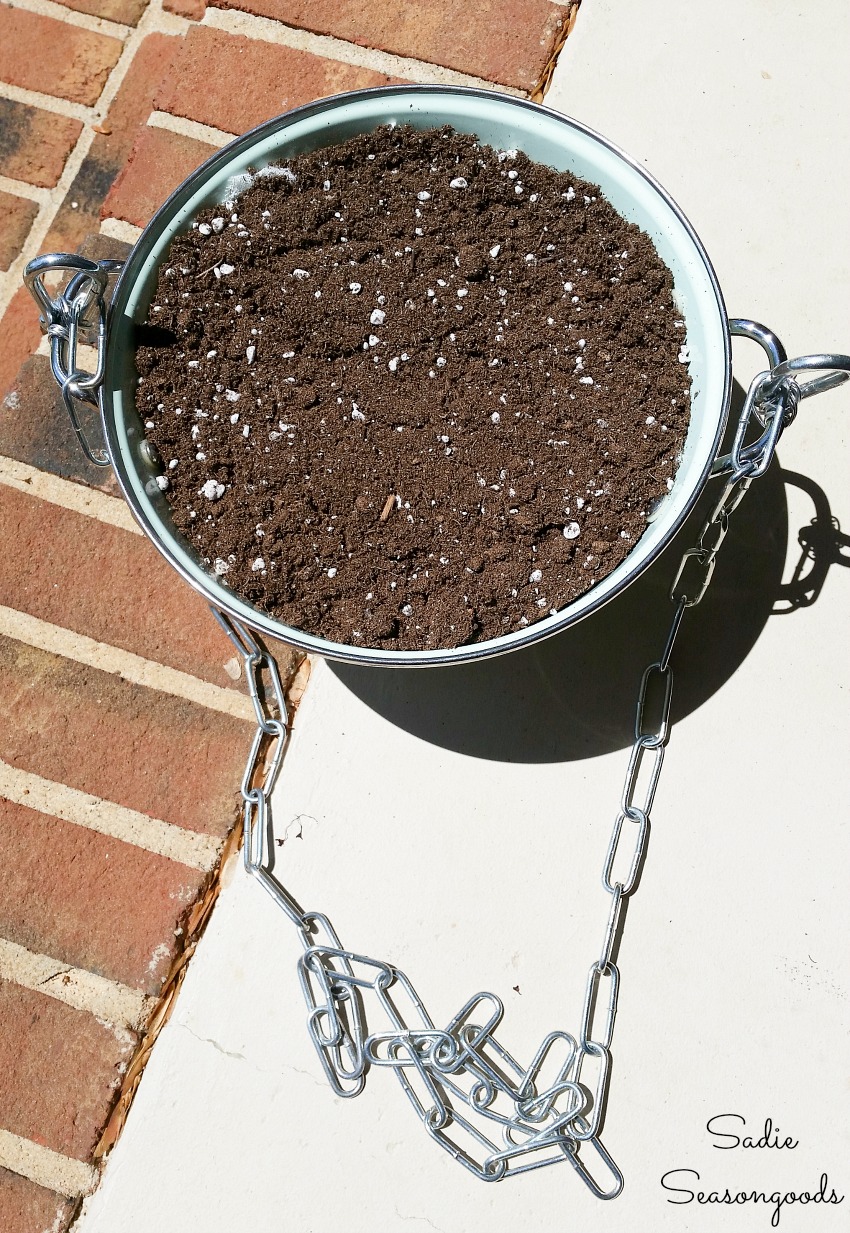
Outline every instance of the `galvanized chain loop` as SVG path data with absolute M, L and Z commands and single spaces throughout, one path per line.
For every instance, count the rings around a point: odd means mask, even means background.
M 436 1026 L 407 976 L 390 964 L 344 949 L 326 915 L 304 910 L 268 871 L 266 857 L 271 795 L 281 768 L 288 735 L 286 702 L 276 662 L 243 624 L 213 607 L 213 613 L 242 660 L 257 723 L 242 782 L 244 865 L 298 929 L 304 951 L 297 972 L 308 1009 L 307 1028 L 331 1087 L 342 1098 L 361 1092 L 370 1067 L 391 1069 L 429 1135 L 467 1169 L 488 1182 L 567 1160 L 596 1197 L 607 1200 L 620 1194 L 624 1177 L 598 1138 L 607 1096 L 620 978 L 615 956 L 627 899 L 637 888 L 647 847 L 651 813 L 669 734 L 673 679 L 671 657 L 685 611 L 703 599 L 733 513 L 752 482 L 768 469 L 783 429 L 793 421 L 800 401 L 850 378 L 850 355 L 822 354 L 788 360 L 776 335 L 754 321 L 732 318 L 729 331 L 760 343 L 772 366 L 752 380 L 729 454 L 716 459 L 711 474 L 725 476 L 725 485 L 701 531 L 697 544 L 684 553 L 670 591 L 674 614 L 661 657 L 643 672 L 637 703 L 633 744 L 602 870 L 602 882 L 611 902 L 601 948 L 588 973 L 578 1039 L 562 1029 L 547 1034 L 526 1068 L 495 1039 L 505 1008 L 495 993 L 475 993 L 443 1027 Z M 80 446 L 92 464 L 108 466 L 109 456 L 90 447 L 77 417 L 77 403 L 96 405 L 105 373 L 107 320 L 105 294 L 109 276 L 121 269 L 121 262 L 93 262 L 73 254 L 50 254 L 28 264 L 23 279 L 42 310 L 42 327 L 50 339 L 52 368 Z M 77 355 L 81 342 L 98 348 L 95 373 L 82 371 Z M 72 273 L 65 289 L 52 299 L 44 285 L 46 274 Z M 366 998 L 385 1019 L 385 1030 L 367 1032 Z M 796 375 L 809 370 L 822 374 L 800 384 Z M 757 439 L 751 441 L 753 423 L 762 426 Z
M 298 963 L 298 977 L 308 1010 L 307 1027 L 332 1090 L 340 1097 L 354 1097 L 363 1089 L 369 1068 L 391 1070 L 430 1137 L 477 1177 L 489 1182 L 567 1160 L 597 1198 L 612 1199 L 623 1189 L 623 1175 L 598 1139 L 607 1097 L 620 977 L 615 957 L 627 899 L 637 888 L 647 847 L 651 813 L 669 735 L 673 684 L 672 654 L 685 611 L 701 602 L 733 513 L 753 480 L 767 469 L 784 426 L 792 420 L 801 397 L 833 385 L 850 371 L 850 357 L 832 356 L 780 364 L 753 381 L 738 424 L 731 454 L 724 461 L 725 485 L 702 528 L 697 544 L 684 553 L 670 591 L 674 614 L 660 658 L 644 670 L 638 694 L 632 748 L 602 870 L 602 883 L 611 900 L 601 948 L 588 973 L 578 1037 L 560 1029 L 546 1035 L 528 1066 L 523 1066 L 495 1038 L 505 1010 L 497 995 L 483 991 L 472 996 L 443 1027 L 435 1024 L 407 976 L 394 966 L 344 948 L 326 915 L 303 910 L 264 867 L 270 798 L 288 740 L 286 704 L 275 661 L 242 624 L 212 609 L 242 660 L 258 724 L 242 783 L 245 866 L 299 929 L 304 952 Z M 804 367 L 833 368 L 828 376 L 800 387 L 792 374 Z M 367 1001 L 386 1022 L 382 1030 L 367 1031 Z M 764 427 L 757 442 L 746 443 L 753 418 Z M 738 331 L 757 337 L 755 323 L 742 322 Z
M 243 805 L 243 859 L 246 870 L 255 877 L 292 922 L 302 929 L 308 928 L 308 918 L 291 896 L 265 869 L 266 839 L 270 818 L 269 799 L 279 774 L 288 738 L 288 717 L 284 692 L 275 658 L 264 650 L 246 627 L 212 606 L 212 614 L 234 646 L 242 661 L 257 724 L 241 785 Z M 270 698 L 266 699 L 266 682 Z
M 107 310 L 105 294 L 109 276 L 120 271 L 124 263 L 115 261 L 94 262 L 73 254 L 49 254 L 36 259 L 27 266 L 23 280 L 42 311 L 40 323 L 50 342 L 51 367 L 79 445 L 90 462 L 101 467 L 110 465 L 108 453 L 90 446 L 78 417 L 77 403 L 98 406 L 98 393 L 105 374 L 107 327 Z M 95 371 L 91 374 L 80 367 L 77 348 L 82 344 L 95 345 L 97 353 Z M 43 282 L 47 274 L 72 272 L 66 286 L 52 299 Z

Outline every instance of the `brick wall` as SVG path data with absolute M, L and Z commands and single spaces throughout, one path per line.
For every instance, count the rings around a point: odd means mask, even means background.
M 81 458 L 53 382 L 34 304 L 20 285 L 24 264 L 40 252 L 67 251 L 98 258 L 124 256 L 158 205 L 185 176 L 233 135 L 313 98 L 393 81 L 460 82 L 541 97 L 578 6 L 577 0 L 423 0 L 415 5 L 379 0 L 93 0 L 16 0 L 0 7 L 0 529 L 5 552 L 0 575 L 0 922 L 0 1228 L 6 1233 L 63 1233 L 83 1195 L 97 1183 L 97 1162 L 114 1140 L 147 1056 L 215 896 L 218 862 L 233 847 L 240 775 L 253 730 L 233 650 L 202 604 L 141 535 L 117 494 L 115 480 Z M 293 651 L 276 649 L 288 681 L 300 662 Z

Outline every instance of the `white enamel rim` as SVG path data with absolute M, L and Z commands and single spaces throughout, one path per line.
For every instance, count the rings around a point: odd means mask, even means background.
M 261 633 L 330 659 L 395 667 L 447 665 L 482 659 L 527 646 L 582 620 L 622 591 L 660 554 L 692 509 L 708 477 L 725 429 L 731 385 L 731 346 L 726 312 L 717 278 L 701 242 L 679 207 L 645 169 L 613 144 L 575 120 L 525 100 L 473 88 L 410 85 L 359 91 L 321 100 L 264 123 L 217 152 L 182 183 L 149 222 L 125 264 L 112 301 L 102 407 L 105 438 L 118 483 L 140 526 L 167 560 L 207 601 Z M 613 206 L 648 233 L 673 274 L 677 300 L 686 324 L 693 388 L 691 424 L 675 482 L 644 534 L 621 564 L 566 608 L 524 629 L 459 648 L 418 651 L 387 651 L 332 642 L 286 625 L 243 600 L 206 569 L 172 526 L 168 506 L 141 451 L 144 429 L 134 407 L 133 323 L 145 319 L 158 263 L 172 237 L 185 228 L 202 207 L 227 199 L 230 178 L 309 149 L 332 144 L 391 121 L 426 128 L 449 124 L 460 131 L 475 133 L 483 144 L 524 150 L 530 157 L 598 184 Z

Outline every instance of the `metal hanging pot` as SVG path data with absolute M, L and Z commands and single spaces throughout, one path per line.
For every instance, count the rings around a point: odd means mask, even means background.
M 319 101 L 262 125 L 212 156 L 180 186 L 152 219 L 124 265 L 55 253 L 30 262 L 24 278 L 42 308 L 55 376 L 82 448 L 93 463 L 113 467 L 132 513 L 160 552 L 211 605 L 242 657 L 258 721 L 243 780 L 245 865 L 298 929 L 304 948 L 298 975 L 308 1007 L 308 1029 L 332 1089 L 340 1096 L 358 1095 L 370 1067 L 391 1067 L 429 1135 L 475 1175 L 488 1181 L 567 1160 L 599 1199 L 614 1198 L 622 1189 L 623 1177 L 600 1141 L 619 984 L 616 951 L 623 904 L 636 886 L 646 847 L 648 821 L 668 737 L 672 684 L 671 654 L 684 612 L 702 599 L 732 513 L 753 479 L 764 473 L 800 399 L 837 385 L 850 375 L 850 355 L 815 355 L 789 361 L 775 334 L 754 322 L 727 319 L 718 281 L 697 235 L 671 198 L 639 164 L 584 126 L 536 104 L 494 93 L 458 87 L 402 86 L 363 91 Z M 647 233 L 673 274 L 675 300 L 686 325 L 692 392 L 690 425 L 673 487 L 656 508 L 645 532 L 618 567 L 559 612 L 531 626 L 490 640 L 447 650 L 387 651 L 339 644 L 287 626 L 243 600 L 208 570 L 175 529 L 135 403 L 135 336 L 153 297 L 159 266 L 174 236 L 186 230 L 201 209 L 233 198 L 251 170 L 341 141 L 391 122 L 426 128 L 448 125 L 500 150 L 520 148 L 532 159 L 598 184 L 612 206 Z M 726 479 L 695 546 L 685 553 L 671 589 L 675 611 L 662 653 L 645 671 L 639 690 L 634 741 L 601 878 L 611 902 L 602 947 L 589 970 L 579 1032 L 550 1031 L 527 1067 L 519 1064 L 493 1036 L 505 1009 L 494 993 L 476 993 L 443 1030 L 435 1026 L 407 977 L 396 966 L 344 949 L 326 916 L 303 910 L 265 867 L 267 809 L 286 745 L 286 703 L 274 660 L 254 639 L 250 628 L 323 656 L 373 665 L 405 666 L 459 663 L 513 650 L 563 630 L 601 607 L 642 573 L 676 534 L 712 474 Z M 731 334 L 747 335 L 762 346 L 770 365 L 751 382 L 729 454 L 719 456 L 731 398 Z M 76 418 L 79 401 L 100 405 L 107 452 L 92 450 Z M 390 1022 L 390 1031 L 367 1034 L 364 1005 L 367 993 Z M 96 343 L 99 359 L 94 374 L 78 368 L 78 343 Z M 51 299 L 43 277 L 55 271 L 71 272 L 66 288 Z M 109 310 L 105 305 L 109 276 L 120 273 Z M 800 384 L 794 374 L 807 369 L 822 374 Z
M 612 144 L 572 119 L 515 97 L 463 87 L 399 86 L 361 91 L 321 100 L 265 123 L 216 153 L 185 180 L 153 217 L 124 265 L 54 253 L 29 264 L 24 278 L 40 305 L 52 346 L 53 369 L 80 442 L 91 461 L 113 467 L 125 497 L 142 528 L 162 554 L 211 604 L 252 629 L 325 657 L 374 665 L 409 666 L 461 663 L 516 649 L 559 632 L 590 614 L 628 586 L 661 552 L 689 514 L 709 475 L 729 469 L 730 460 L 717 457 L 727 420 L 731 383 L 730 333 L 748 334 L 764 347 L 772 369 L 786 359 L 776 336 L 752 322 L 728 321 L 716 276 L 696 233 L 670 197 L 646 170 Z M 396 651 L 342 645 L 291 627 L 245 601 L 205 566 L 174 526 L 167 502 L 156 483 L 154 462 L 135 403 L 135 330 L 145 319 L 155 288 L 159 266 L 174 236 L 186 230 L 201 209 L 234 197 L 250 170 L 343 140 L 392 122 L 427 128 L 448 125 L 498 149 L 519 148 L 534 160 L 599 184 L 613 207 L 647 233 L 673 274 L 676 301 L 686 324 L 692 392 L 691 422 L 672 491 L 660 502 L 644 534 L 619 566 L 555 615 L 497 638 L 451 649 Z M 78 425 L 75 404 L 80 399 L 100 405 L 107 454 L 91 449 Z M 774 443 L 789 417 L 788 398 L 780 391 L 760 444 L 749 448 L 752 457 L 760 457 L 768 436 Z M 76 346 L 79 341 L 97 343 L 98 371 L 86 375 L 77 368 Z M 63 294 L 52 300 L 42 278 L 56 269 L 74 274 Z M 107 315 L 103 301 L 109 275 L 121 271 Z

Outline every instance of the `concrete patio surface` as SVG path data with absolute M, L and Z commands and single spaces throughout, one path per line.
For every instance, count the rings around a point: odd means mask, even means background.
M 700 1230 L 745 1233 L 770 1228 L 771 1205 L 706 1206 L 687 1197 L 694 1192 L 817 1192 L 823 1173 L 838 1197 L 849 1191 L 847 1102 L 849 953 L 843 876 L 850 847 L 845 782 L 850 712 L 846 630 L 850 601 L 849 387 L 804 403 L 771 468 L 737 512 L 706 600 L 686 617 L 676 654 L 675 722 L 655 805 L 647 864 L 629 908 L 619 958 L 622 979 L 603 1141 L 626 1176 L 621 1198 L 601 1204 L 566 1164 L 487 1187 L 432 1144 L 390 1074 L 372 1070 L 362 1096 L 345 1102 L 331 1093 L 309 1040 L 295 966 L 301 949 L 294 929 L 233 858 L 215 912 L 191 964 L 175 1012 L 156 1043 L 124 1130 L 76 1227 L 81 1233 L 370 1232 L 412 1228 L 499 1233 L 552 1228 L 598 1233 Z M 328 913 L 346 946 L 405 970 L 440 1024 L 478 989 L 494 990 L 506 1004 L 503 1044 L 526 1060 L 550 1029 L 578 1030 L 587 968 L 597 952 L 608 907 L 598 881 L 625 770 L 635 695 L 643 667 L 658 655 L 671 614 L 664 595 L 694 523 L 645 578 L 596 618 L 536 648 L 471 668 L 387 673 L 315 663 L 274 799 L 275 873 L 305 907 Z M 846 71 L 850 16 L 836 0 L 808 12 L 793 4 L 722 0 L 709 8 L 586 0 L 545 101 L 600 131 L 646 164 L 683 208 L 713 259 L 730 315 L 757 318 L 778 332 L 791 354 L 850 349 Z M 809 1233 L 846 1228 L 850 1199 L 804 1209 L 783 1205 L 779 1228 Z M 795 1146 L 746 1150 L 709 1132 L 709 1122 L 717 1129 L 759 1139 L 767 1121 Z M 744 388 L 761 363 L 752 343 L 735 344 L 735 377 Z

